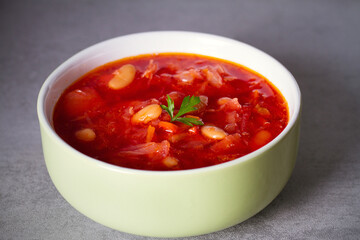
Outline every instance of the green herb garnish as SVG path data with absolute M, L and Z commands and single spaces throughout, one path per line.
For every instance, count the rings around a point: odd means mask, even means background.
M 167 99 L 168 106 L 162 105 L 161 106 L 162 109 L 166 111 L 170 115 L 171 119 L 171 122 L 176 121 L 181 122 L 185 124 L 190 126 L 197 125 L 204 125 L 204 123 L 194 118 L 188 117 L 180 117 L 183 115 L 190 112 L 197 110 L 197 107 L 193 107 L 199 103 L 200 103 L 200 98 L 197 96 L 186 96 L 183 100 L 180 108 L 177 114 L 174 117 L 174 101 L 167 95 Z

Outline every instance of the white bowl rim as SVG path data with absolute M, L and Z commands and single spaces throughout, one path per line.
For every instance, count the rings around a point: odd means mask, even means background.
M 301 94 L 300 89 L 293 75 L 277 60 L 263 51 L 243 42 L 229 38 L 217 35 L 205 33 L 186 31 L 151 31 L 147 32 L 142 32 L 124 35 L 112 38 L 98 43 L 84 49 L 72 56 L 60 65 L 47 77 L 40 90 L 37 101 L 37 111 L 39 122 L 48 134 L 67 150 L 103 168 L 120 173 L 148 175 L 159 175 L 164 176 L 173 175 L 196 174 L 212 171 L 216 171 L 249 161 L 255 157 L 260 155 L 273 147 L 288 134 L 293 127 L 300 116 L 301 104 Z M 294 113 L 284 130 L 276 137 L 271 141 L 262 147 L 254 151 L 243 156 L 227 162 L 200 168 L 181 170 L 172 170 L 166 171 L 133 169 L 119 166 L 104 162 L 86 155 L 75 149 L 58 136 L 45 116 L 45 99 L 53 79 L 75 61 L 87 52 L 98 47 L 120 38 L 133 37 L 137 35 L 146 35 L 148 34 L 177 34 L 213 38 L 235 44 L 242 44 L 249 48 L 259 52 L 270 58 L 282 67 L 295 87 L 298 97 L 294 109 Z

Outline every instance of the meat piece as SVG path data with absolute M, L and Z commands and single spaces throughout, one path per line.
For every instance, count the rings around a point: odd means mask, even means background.
M 191 68 L 191 69 L 179 72 L 178 73 L 174 75 L 174 77 L 178 82 L 178 84 L 183 85 L 191 85 L 196 78 L 200 78 L 202 77 L 199 71 L 200 70 L 198 70 Z
M 248 134 L 247 131 L 249 123 L 250 125 L 251 109 L 252 111 L 251 107 L 245 106 L 247 107 L 243 107 L 243 109 L 240 122 L 239 121 L 239 126 L 242 134 Z
M 179 134 L 171 135 L 169 139 L 170 142 L 172 143 L 176 143 L 181 141 L 187 137 L 188 135 L 185 133 L 181 133 Z
M 151 59 L 146 69 L 142 75 L 141 77 L 144 78 L 148 78 L 150 80 L 152 79 L 154 74 L 155 74 L 158 69 L 158 67 L 156 63 L 155 64 L 153 59 Z
M 215 69 L 211 67 L 207 67 L 207 68 L 202 69 L 202 72 L 211 86 L 218 88 L 219 88 L 223 85 L 223 81 L 221 76 L 220 76 L 219 72 L 215 70 Z
M 189 113 L 194 114 L 199 114 L 205 111 L 208 104 L 208 97 L 203 95 L 200 95 L 199 97 L 200 99 L 200 103 L 199 103 L 194 106 L 197 110 L 189 112 Z
M 158 104 L 159 106 L 160 102 L 160 101 L 154 98 L 144 101 L 132 101 L 128 104 L 132 107 L 132 112 L 135 113 L 147 106 L 150 105 L 154 104 Z
M 236 80 L 238 80 L 238 78 L 234 76 L 224 76 L 223 79 L 225 82 L 230 82 Z
M 189 150 L 203 150 L 204 148 L 208 143 L 209 142 L 202 140 L 189 141 L 191 140 L 184 142 L 180 145 L 179 144 L 179 148 Z
M 214 66 L 214 68 L 218 73 L 222 75 L 223 74 L 227 74 L 227 72 L 225 68 L 224 67 L 224 66 L 218 64 Z
M 242 138 L 240 134 L 238 133 L 230 135 L 229 135 L 220 141 L 213 144 L 210 148 L 213 152 L 220 153 L 229 153 L 236 150 L 238 148 L 243 146 Z
M 161 160 L 168 156 L 169 155 L 170 147 L 170 143 L 166 140 L 165 140 L 160 143 L 150 142 L 142 144 L 131 146 L 124 148 L 117 153 L 117 156 L 132 159 L 139 159 L 145 157 L 152 160 L 156 161 Z
M 167 105 L 167 100 L 166 102 L 167 96 L 168 95 L 174 102 L 175 108 L 180 108 L 182 102 L 184 97 L 186 96 L 184 95 L 186 94 L 182 93 L 176 91 L 172 91 L 174 92 L 171 92 L 161 97 L 160 100 L 163 104 Z
M 233 111 L 229 112 L 224 113 L 226 114 L 225 117 L 225 121 L 227 124 L 231 124 L 236 123 L 240 120 L 240 116 L 236 111 Z
M 238 127 L 237 123 L 230 123 L 226 125 L 225 124 L 224 130 L 229 133 L 233 133 L 237 132 L 238 128 Z
M 217 102 L 220 107 L 221 110 L 230 111 L 236 111 L 241 109 L 241 106 L 239 102 L 238 103 L 238 98 L 234 98 L 232 99 L 227 97 L 223 97 L 219 99 L 218 100 Z

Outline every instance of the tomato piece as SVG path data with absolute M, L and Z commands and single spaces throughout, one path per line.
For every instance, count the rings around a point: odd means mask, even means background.
M 160 121 L 158 125 L 161 128 L 165 131 L 169 133 L 176 133 L 178 131 L 178 127 L 174 124 L 169 122 L 161 121 Z
M 75 118 L 83 116 L 86 112 L 92 112 L 96 110 L 102 106 L 103 105 L 103 101 L 100 96 L 96 91 L 96 90 L 89 88 L 85 88 L 83 89 L 77 89 L 68 93 L 65 95 L 63 104 L 64 112 L 69 118 Z

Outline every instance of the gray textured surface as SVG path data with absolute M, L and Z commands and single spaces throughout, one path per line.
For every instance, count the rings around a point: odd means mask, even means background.
M 184 30 L 205 32 L 221 35 L 243 41 L 263 50 L 278 59 L 292 72 L 298 81 L 303 95 L 303 115 L 300 151 L 296 167 L 290 181 L 280 195 L 264 210 L 246 222 L 216 233 L 188 239 L 360 239 L 360 233 L 360 93 L 360 1 L 354 1 L 213 1 L 145 1 L 0 1 L 0 239 L 151 239 L 115 231 L 94 222 L 76 211 L 62 198 L 53 185 L 47 172 L 43 158 L 36 112 L 36 98 L 41 85 L 50 72 L 62 62 L 80 50 L 105 39 L 130 33 L 154 30 Z

